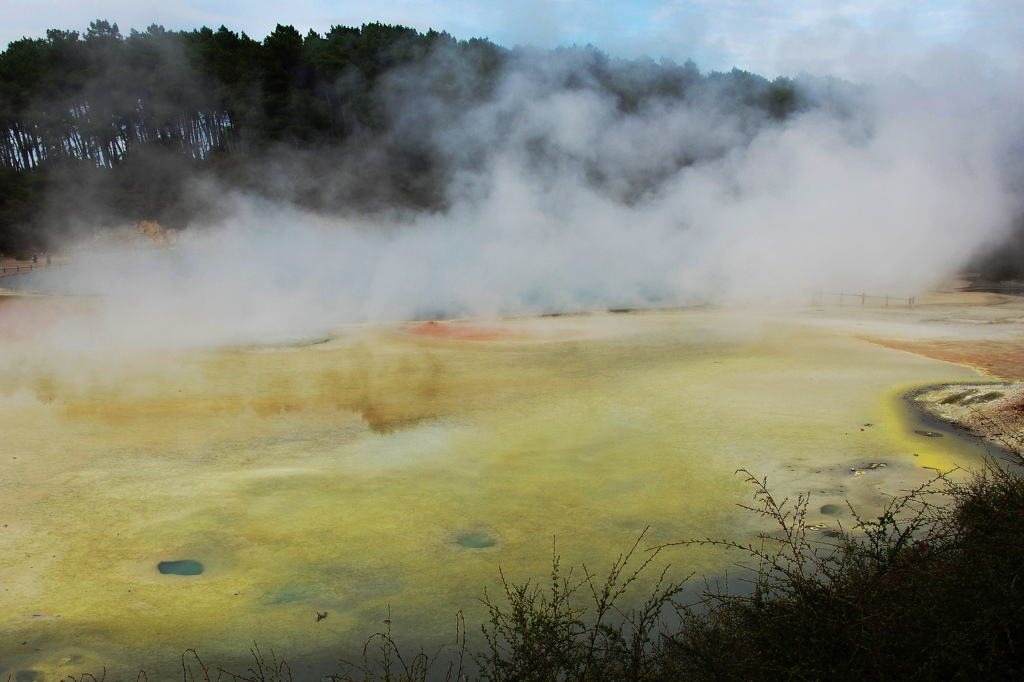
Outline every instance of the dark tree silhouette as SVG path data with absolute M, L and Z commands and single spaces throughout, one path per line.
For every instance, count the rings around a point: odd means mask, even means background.
M 293 26 L 279 25 L 261 42 L 226 28 L 171 32 L 156 24 L 123 37 L 116 23 L 96 19 L 84 32 L 49 30 L 45 38 L 15 40 L 0 55 L 0 199 L 0 252 L 42 248 L 53 234 L 46 225 L 67 223 L 70 214 L 79 222 L 154 219 L 183 224 L 200 206 L 175 205 L 184 183 L 209 174 L 250 191 L 274 194 L 260 179 L 264 165 L 284 151 L 302 155 L 302 170 L 323 174 L 332 163 L 360 170 L 346 188 L 300 192 L 293 198 L 316 210 L 394 207 L 434 210 L 445 206 L 446 162 L 421 132 L 444 118 L 445 112 L 466 111 L 490 99 L 511 62 L 524 58 L 524 50 L 506 50 L 485 39 L 457 40 L 447 33 L 374 23 L 357 28 L 336 26 L 323 35 L 311 31 L 303 37 Z M 553 51 L 551 57 L 571 60 L 576 66 L 550 87 L 597 90 L 615 98 L 622 115 L 633 115 L 655 100 L 685 101 L 702 88 L 709 107 L 743 111 L 753 128 L 786 117 L 808 104 L 795 80 L 768 80 L 742 71 L 701 75 L 693 62 L 614 59 L 589 46 Z M 642 195 L 658 178 L 651 177 L 630 188 L 624 201 Z M 56 191 L 65 186 L 76 187 L 77 195 Z M 397 102 L 420 103 L 403 109 Z M 680 158 L 680 167 L 694 159 Z

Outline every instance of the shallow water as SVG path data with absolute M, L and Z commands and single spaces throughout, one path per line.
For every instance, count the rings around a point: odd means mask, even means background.
M 690 311 L 494 321 L 449 334 L 408 325 L 350 328 L 317 345 L 102 354 L 44 350 L 21 338 L 6 339 L 0 369 L 0 533 L 0 678 L 32 670 L 39 680 L 106 668 L 112 676 L 144 667 L 153 679 L 179 676 L 181 651 L 197 646 L 205 659 L 244 669 L 253 639 L 289 658 L 297 675 L 357 651 L 390 612 L 396 635 L 408 642 L 429 642 L 454 636 L 455 613 L 463 609 L 474 631 L 484 588 L 500 589 L 498 568 L 512 581 L 548 575 L 554 537 L 563 562 L 603 570 L 650 525 L 644 546 L 693 538 L 742 538 L 756 531 L 753 519 L 735 505 L 750 502 L 752 490 L 735 472 L 739 467 L 765 477 L 779 495 L 811 492 L 811 523 L 850 525 L 847 501 L 869 516 L 891 494 L 924 482 L 938 469 L 976 463 L 978 455 L 955 437 L 925 438 L 899 394 L 916 384 L 977 379 L 972 370 L 891 350 L 797 321 L 757 319 L 726 311 Z M 690 547 L 665 552 L 678 574 L 720 571 L 737 558 Z M 159 563 L 188 559 L 203 564 L 201 575 L 162 574 Z
M 166 575 L 177 575 L 186 576 L 199 575 L 203 573 L 204 567 L 200 562 L 193 560 L 186 559 L 184 560 L 162 561 L 157 564 L 157 569 L 159 573 Z

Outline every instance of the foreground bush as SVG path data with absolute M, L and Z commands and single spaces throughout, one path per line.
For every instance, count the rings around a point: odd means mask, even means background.
M 758 483 L 759 512 L 776 520 L 781 533 L 765 538 L 762 546 L 745 548 L 758 562 L 751 593 L 742 597 L 708 589 L 699 605 L 684 608 L 684 624 L 670 636 L 663 679 L 722 680 L 772 680 L 777 679 L 858 680 L 1021 679 L 1024 672 L 1024 575 L 1024 478 L 991 465 L 967 484 L 959 485 L 943 480 L 892 502 L 875 524 L 860 524 L 864 534 L 837 533 L 828 544 L 812 539 L 804 522 L 805 498 L 787 510 L 776 504 L 762 482 Z M 932 504 L 939 495 L 947 504 Z
M 751 574 L 735 591 L 708 584 L 696 603 L 678 603 L 682 585 L 658 582 L 642 607 L 620 609 L 621 598 L 653 560 L 653 553 L 634 571 L 625 570 L 636 549 L 618 560 L 603 583 L 586 571 L 577 581 L 561 574 L 556 556 L 549 586 L 503 583 L 504 597 L 500 602 L 484 597 L 491 617 L 482 627 L 487 646 L 473 655 L 478 679 L 499 682 L 631 680 L 885 680 L 1024 679 L 1024 478 L 1016 464 L 1004 468 L 992 463 L 968 482 L 959 484 L 943 478 L 892 501 L 872 524 L 859 519 L 851 531 L 823 533 L 805 522 L 808 499 L 775 501 L 765 482 L 747 474 L 756 491 L 752 511 L 773 521 L 776 531 L 760 535 L 758 544 L 744 546 L 730 541 L 700 541 L 743 551 Z M 424 679 L 394 667 L 384 676 L 364 666 L 339 679 Z M 446 671 L 453 680 L 466 672 L 462 667 Z

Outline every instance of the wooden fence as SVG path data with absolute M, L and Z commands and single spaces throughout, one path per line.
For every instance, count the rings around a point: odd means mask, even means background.
M 9 276 L 50 268 L 63 266 L 63 261 L 55 261 L 49 264 L 39 263 L 34 263 L 7 265 L 0 265 L 0 277 Z
M 887 309 L 892 304 L 913 308 L 915 303 L 915 297 L 908 298 L 876 295 L 827 292 L 817 292 L 814 296 L 814 304 L 818 305 L 830 303 L 835 303 L 839 305 L 855 304 L 864 305 L 884 305 Z

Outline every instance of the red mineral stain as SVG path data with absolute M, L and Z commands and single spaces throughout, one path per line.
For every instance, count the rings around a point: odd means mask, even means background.
M 415 326 L 407 326 L 403 328 L 403 333 L 441 339 L 476 341 L 490 341 L 514 339 L 520 336 L 505 329 L 473 325 L 442 323 L 435 321 L 429 321 Z
M 73 307 L 65 302 L 60 300 L 25 298 L 14 296 L 2 296 L 0 300 L 0 340 L 24 340 L 60 321 L 69 311 L 74 312 Z
M 926 357 L 968 366 L 995 378 L 1017 381 L 1024 379 L 1024 340 L 1019 339 L 997 340 L 905 340 L 863 335 L 858 338 L 890 348 L 909 352 Z

